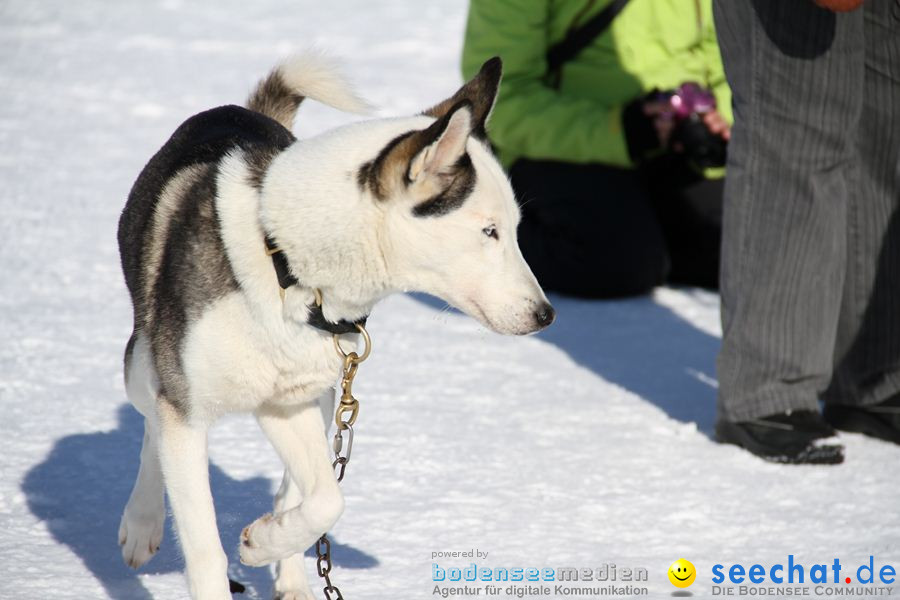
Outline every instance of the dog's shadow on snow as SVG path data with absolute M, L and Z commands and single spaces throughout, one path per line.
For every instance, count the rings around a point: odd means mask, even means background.
M 721 340 L 699 329 L 649 297 L 612 301 L 580 300 L 551 294 L 550 300 L 557 312 L 557 320 L 537 337 L 561 348 L 576 362 L 594 371 L 604 379 L 630 391 L 655 405 L 677 421 L 696 423 L 700 431 L 711 437 L 715 417 L 717 385 L 715 363 Z M 443 302 L 422 294 L 413 294 L 413 298 L 435 308 L 445 307 Z M 597 397 L 597 410 L 602 408 L 602 397 Z
M 113 431 L 71 435 L 57 441 L 49 455 L 27 473 L 22 486 L 31 512 L 43 521 L 48 530 L 57 541 L 69 547 L 103 586 L 108 596 L 115 600 L 150 600 L 153 595 L 143 586 L 140 575 L 183 572 L 183 562 L 172 527 L 171 513 L 167 516 L 166 529 L 160 551 L 151 561 L 135 572 L 124 564 L 117 541 L 119 521 L 137 472 L 144 420 L 130 405 L 124 404 L 118 410 L 119 426 Z M 210 464 L 210 480 L 216 506 L 219 532 L 229 559 L 229 577 L 247 586 L 247 592 L 234 598 L 270 598 L 272 593 L 272 577 L 269 569 L 251 568 L 239 563 L 237 543 L 242 528 L 264 513 L 272 510 L 273 482 L 260 477 L 243 480 L 232 479 L 216 465 Z M 370 568 L 378 564 L 377 559 L 362 551 L 332 541 L 334 562 L 341 568 Z

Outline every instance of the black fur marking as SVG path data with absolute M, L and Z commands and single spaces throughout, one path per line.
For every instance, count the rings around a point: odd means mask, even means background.
M 439 118 L 455 111 L 460 101 L 467 100 L 472 103 L 473 117 L 473 123 L 472 136 L 482 141 L 487 141 L 486 124 L 497 95 L 502 75 L 502 60 L 498 57 L 493 57 L 484 63 L 478 73 L 470 81 L 465 84 L 450 98 L 426 110 L 423 114 Z
M 244 159 L 249 170 L 248 179 L 251 186 L 258 190 L 262 189 L 263 180 L 271 162 L 282 150 L 277 148 L 257 146 L 244 151 Z
M 296 139 L 290 132 L 273 119 L 237 106 L 224 106 L 197 114 L 183 123 L 144 168 L 135 183 L 119 221 L 118 240 L 126 283 L 136 307 L 143 304 L 142 296 L 144 285 L 140 264 L 143 250 L 147 243 L 156 203 L 165 186 L 173 176 L 185 167 L 202 163 L 215 163 L 231 150 L 239 148 L 252 155 L 261 149 L 271 149 L 276 153 L 290 146 Z
M 251 178 L 261 181 L 269 160 L 296 141 L 291 132 L 270 117 L 235 106 L 224 106 L 195 115 L 183 123 L 147 164 L 135 182 L 119 221 L 118 238 L 123 270 L 135 311 L 135 331 L 148 335 L 163 396 L 182 414 L 187 414 L 187 386 L 179 356 L 188 321 L 198 318 L 206 306 L 238 287 L 224 248 L 215 201 L 218 163 L 226 155 L 236 150 L 243 151 L 251 166 Z M 173 210 L 164 239 L 154 240 L 153 221 L 161 195 L 166 186 L 179 172 L 190 166 L 201 166 L 196 175 L 187 181 L 188 187 L 180 197 L 170 199 Z M 157 272 L 145 262 L 154 243 L 163 243 Z M 145 297 L 149 285 L 153 301 Z
M 361 191 L 365 191 L 368 187 L 377 198 L 374 188 L 374 182 L 375 176 L 373 171 L 374 159 L 373 161 L 369 161 L 360 166 L 356 174 L 356 178 L 357 184 Z
M 442 192 L 427 200 L 416 205 L 413 209 L 413 214 L 418 217 L 432 217 L 445 215 L 461 207 L 465 201 L 471 194 L 475 187 L 476 175 L 474 167 L 468 153 L 462 155 L 449 171 L 440 177 L 446 177 L 449 183 Z
M 411 162 L 416 155 L 439 139 L 445 132 L 453 115 L 462 108 L 472 109 L 471 101 L 465 99 L 457 102 L 451 109 L 425 129 L 406 132 L 394 138 L 383 147 L 375 159 L 362 165 L 357 173 L 357 182 L 362 190 L 369 189 L 376 198 L 383 201 L 391 195 L 392 184 L 402 183 L 407 186 L 412 183 L 408 170 Z M 452 179 L 447 179 L 449 186 Z M 399 181 L 391 181 L 396 177 Z
M 239 289 L 225 251 L 215 204 L 217 169 L 214 165 L 209 165 L 208 170 L 186 191 L 185 200 L 172 216 L 158 275 L 154 288 L 154 315 L 149 315 L 151 324 L 150 339 L 163 394 L 180 412 L 187 412 L 182 402 L 188 392 L 183 376 L 180 352 L 188 322 L 199 319 L 205 307 L 229 293 Z
M 418 130 L 411 130 L 396 137 L 387 143 L 373 160 L 362 165 L 357 173 L 357 183 L 362 190 L 368 188 L 375 197 L 380 200 L 386 200 L 389 194 L 388 183 L 385 179 L 385 166 L 390 155 L 395 148 L 412 136 L 418 134 Z

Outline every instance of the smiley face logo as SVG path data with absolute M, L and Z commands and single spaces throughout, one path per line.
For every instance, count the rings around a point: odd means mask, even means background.
M 696 570 L 693 564 L 684 558 L 681 558 L 672 563 L 668 570 L 668 578 L 673 585 L 680 588 L 685 588 L 690 586 L 694 581 L 696 577 Z

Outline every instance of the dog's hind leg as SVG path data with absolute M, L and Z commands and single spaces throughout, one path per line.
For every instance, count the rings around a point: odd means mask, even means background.
M 316 597 L 311 593 L 304 562 L 303 554 L 298 553 L 278 561 L 276 568 L 276 573 L 274 595 L 275 600 L 312 600 Z M 276 515 L 298 506 L 301 502 L 302 496 L 299 488 L 292 478 L 289 472 L 286 468 L 281 485 L 275 497 L 274 510 Z
M 134 568 L 138 568 L 149 560 L 158 550 L 162 539 L 165 519 L 164 489 L 157 447 L 157 434 L 155 427 L 149 419 L 145 419 L 145 427 L 139 472 L 129 499 L 122 516 L 119 529 L 119 543 L 122 547 L 122 555 L 125 563 Z
M 133 335 L 126 350 L 125 367 L 126 390 L 130 401 L 145 416 L 144 433 L 138 475 L 121 519 L 118 536 L 124 562 L 134 568 L 140 567 L 156 553 L 162 540 L 165 518 L 165 504 L 164 487 L 158 453 L 155 400 L 158 392 L 158 386 L 153 368 L 148 346 L 142 337 Z
M 158 404 L 159 420 L 159 446 L 161 463 L 166 487 L 184 557 L 191 596 L 192 600 L 231 600 L 227 573 L 227 558 L 222 548 L 217 529 L 214 505 L 209 483 L 209 466 L 207 452 L 207 428 L 205 423 L 192 423 L 165 398 L 161 398 Z
M 257 567 L 305 551 L 312 543 L 335 523 L 343 510 L 344 500 L 334 475 L 319 405 L 313 402 L 290 408 L 265 406 L 257 411 L 256 415 L 261 427 L 287 467 L 302 496 L 301 504 L 276 515 L 265 515 L 243 530 L 240 551 L 242 563 Z

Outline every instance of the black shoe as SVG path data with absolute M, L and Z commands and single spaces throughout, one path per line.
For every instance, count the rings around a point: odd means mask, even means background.
M 832 444 L 817 444 L 816 441 L 833 436 L 836 432 L 822 417 L 817 411 L 799 410 L 736 423 L 722 420 L 717 422 L 715 431 L 718 442 L 737 445 L 760 457 L 773 462 L 792 464 L 839 464 L 844 461 L 843 446 Z
M 826 404 L 823 413 L 825 420 L 839 430 L 862 433 L 869 436 L 895 443 L 900 444 L 900 394 L 899 394 L 879 404 L 864 406 L 857 406 L 834 404 Z

